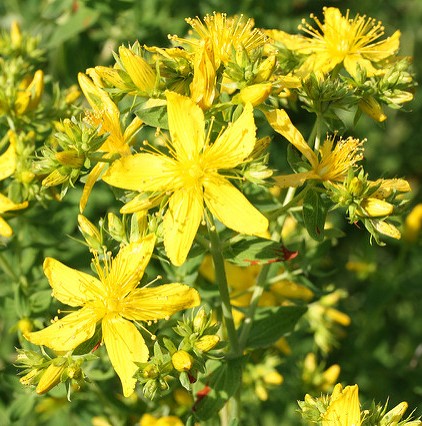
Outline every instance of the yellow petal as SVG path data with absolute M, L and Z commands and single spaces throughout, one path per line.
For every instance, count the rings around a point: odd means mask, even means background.
M 10 237 L 13 235 L 13 231 L 9 224 L 1 217 L 0 218 L 0 236 L 9 238 Z
M 216 69 L 214 61 L 213 47 L 211 39 L 209 39 L 202 43 L 195 52 L 194 65 L 194 73 L 192 82 L 190 85 L 190 95 L 192 100 L 204 110 L 208 109 L 212 106 L 216 93 Z
M 48 279 L 49 283 L 53 290 L 53 296 L 63 303 L 73 307 L 82 306 L 86 303 L 93 300 L 97 300 L 105 296 L 105 289 L 102 283 L 96 277 L 71 268 L 65 265 L 53 258 L 49 257 L 45 259 L 43 266 L 45 275 Z
M 205 124 L 203 112 L 191 99 L 173 92 L 168 91 L 166 92 L 169 129 L 173 146 L 178 160 L 191 159 L 195 158 L 202 149 L 205 141 Z
M 317 179 L 320 177 L 312 171 L 308 171 L 310 172 L 305 172 L 297 173 L 286 175 L 277 176 L 274 178 L 278 186 L 282 188 L 291 187 L 298 187 L 304 184 L 306 180 L 311 179 Z
M 137 286 L 142 277 L 153 252 L 156 238 L 152 233 L 138 242 L 129 244 L 121 249 L 112 262 L 111 268 L 107 276 L 106 281 L 107 286 L 117 298 L 123 298 L 132 290 Z
M 393 224 L 386 222 L 382 220 L 373 219 L 371 222 L 377 231 L 382 234 L 390 237 L 395 239 L 399 239 L 401 238 L 401 234 L 399 230 Z
M 155 73 L 151 67 L 141 56 L 137 55 L 129 49 L 123 46 L 119 47 L 119 54 L 121 61 L 130 77 L 135 85 L 143 92 L 148 94 L 153 91 L 154 87 L 155 87 L 156 77 Z
M 46 346 L 56 351 L 69 351 L 74 349 L 80 344 L 86 341 L 93 336 L 97 322 L 101 319 L 100 312 L 85 307 L 70 314 L 55 322 L 51 325 L 44 329 L 39 331 L 26 334 L 25 338 L 33 344 Z
M 318 160 L 316 155 L 306 142 L 300 132 L 295 128 L 290 119 L 285 111 L 286 110 L 278 109 L 276 110 L 272 110 L 265 113 L 267 119 L 272 128 L 277 132 L 283 136 L 299 150 L 307 159 L 311 165 L 315 169 L 318 164 Z
M 215 217 L 226 226 L 240 233 L 251 235 L 259 235 L 265 232 L 268 227 L 268 220 L 246 199 L 244 195 L 229 182 L 220 176 L 216 176 L 204 182 L 204 198 L 207 206 Z
M 0 157 L 0 180 L 3 180 L 10 176 L 14 173 L 16 166 L 16 158 L 15 147 L 13 143 L 11 143 L 8 148 Z
M 206 167 L 218 169 L 229 169 L 237 166 L 251 154 L 255 146 L 256 138 L 256 129 L 253 116 L 253 108 L 251 104 L 246 104 L 240 117 L 234 123 L 230 123 L 228 127 L 204 153 L 204 160 Z
M 168 257 L 174 265 L 180 265 L 184 263 L 191 247 L 201 221 L 203 212 L 203 202 L 202 189 L 198 186 L 192 186 L 191 188 L 181 189 L 173 193 L 169 201 L 169 206 L 164 218 L 163 227 L 164 225 L 164 244 Z
M 21 203 L 15 203 L 7 197 L 2 194 L 0 194 L 0 213 L 2 213 L 10 211 L 18 210 L 26 208 L 28 205 L 28 201 L 25 201 Z
M 335 395 L 333 390 L 332 401 L 327 410 L 323 416 L 322 426 L 360 426 L 361 423 L 360 418 L 360 408 L 358 394 L 358 385 L 346 386 L 342 391 L 338 390 Z
M 379 61 L 387 58 L 393 55 L 398 51 L 400 43 L 400 38 L 401 34 L 399 30 L 396 30 L 393 35 L 384 40 L 377 42 L 363 48 L 361 53 L 366 57 L 372 61 Z
M 378 73 L 370 60 L 364 58 L 359 54 L 350 54 L 345 57 L 343 62 L 344 66 L 347 71 L 351 76 L 356 77 L 358 73 L 359 67 L 365 70 L 368 77 L 373 76 Z
M 85 209 L 89 197 L 94 185 L 99 178 L 101 174 L 104 170 L 107 164 L 105 163 L 99 162 L 92 168 L 87 177 L 85 182 L 80 201 L 79 206 L 81 214 Z
M 163 191 L 172 190 L 183 184 L 177 178 L 180 174 L 178 171 L 178 164 L 172 159 L 163 155 L 148 154 L 137 154 L 121 158 L 121 159 L 114 161 L 102 178 L 107 183 L 116 187 L 138 191 Z
M 122 384 L 124 397 L 129 397 L 134 391 L 136 380 L 133 376 L 138 369 L 136 362 L 142 363 L 148 361 L 149 351 L 142 336 L 135 326 L 130 322 L 116 315 L 104 318 L 102 322 L 102 330 L 103 338 L 109 358 L 113 367 L 120 379 Z
M 120 112 L 116 104 L 115 104 L 104 90 L 96 86 L 89 77 L 82 73 L 78 73 L 78 78 L 79 84 L 85 96 L 93 110 L 101 114 L 101 123 L 103 132 L 109 132 L 110 136 L 99 150 L 110 152 L 117 152 L 124 143 L 120 122 Z
M 172 283 L 149 288 L 143 288 L 135 289 L 126 299 L 122 315 L 129 319 L 143 321 L 152 321 L 168 317 L 179 311 L 197 306 L 199 305 L 200 301 L 199 293 L 194 289 L 186 285 L 178 283 Z

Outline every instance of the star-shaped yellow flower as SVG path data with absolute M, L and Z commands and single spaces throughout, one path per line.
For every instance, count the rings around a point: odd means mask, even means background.
M 47 258 L 44 263 L 44 271 L 53 290 L 54 297 L 63 303 L 80 309 L 65 316 L 43 330 L 26 334 L 25 337 L 34 344 L 46 346 L 56 351 L 70 351 L 93 336 L 98 323 L 101 323 L 103 341 L 105 345 L 111 362 L 122 383 L 124 396 L 129 396 L 133 393 L 136 381 L 133 376 L 137 369 L 135 362 L 147 362 L 149 355 L 149 351 L 140 332 L 131 321 L 152 321 L 165 318 L 181 310 L 197 306 L 200 300 L 197 290 L 186 285 L 175 283 L 145 288 L 136 288 L 152 255 L 156 236 L 150 235 L 138 242 L 129 244 L 120 250 L 116 257 L 101 267 L 98 258 L 94 258 L 93 263 L 99 278 L 71 268 L 52 258 Z
M 333 138 L 327 138 L 324 142 L 320 149 L 320 157 L 311 149 L 299 131 L 292 123 L 286 112 L 283 110 L 279 109 L 266 112 L 267 120 L 274 130 L 282 135 L 299 150 L 308 161 L 311 167 L 309 171 L 274 177 L 277 183 L 280 187 L 296 187 L 301 185 L 307 180 L 313 179 L 323 181 L 338 182 L 342 182 L 347 175 L 349 168 L 355 165 L 356 162 L 362 159 L 361 146 L 363 144 L 356 139 L 350 137 L 344 140 L 340 140 L 333 148 L 334 142 Z
M 129 126 L 123 132 L 120 120 L 120 111 L 118 107 L 104 90 L 96 86 L 92 80 L 83 73 L 79 73 L 78 80 L 81 88 L 85 96 L 93 111 L 87 111 L 87 120 L 94 126 L 98 126 L 100 134 L 108 133 L 108 137 L 104 143 L 98 150 L 104 152 L 106 158 L 110 158 L 113 154 L 130 155 L 130 149 L 129 144 L 136 133 L 142 125 L 142 121 L 136 116 Z M 93 187 L 95 183 L 105 168 L 107 163 L 103 162 L 99 162 L 92 169 L 87 178 L 81 198 L 80 203 L 80 211 L 83 212 Z
M 252 105 L 246 105 L 240 117 L 219 134 L 214 143 L 210 144 L 205 129 L 205 121 L 203 112 L 191 99 L 172 92 L 166 92 L 168 108 L 168 121 L 171 140 L 167 143 L 171 157 L 160 153 L 142 153 L 124 157 L 115 161 L 102 178 L 111 185 L 131 190 L 151 193 L 152 197 L 162 194 L 170 195 L 166 212 L 164 216 L 164 243 L 166 251 L 173 264 L 181 265 L 185 260 L 202 219 L 205 205 L 217 219 L 228 227 L 240 233 L 255 235 L 261 235 L 267 230 L 268 221 L 220 171 L 233 169 L 244 161 L 254 149 L 256 139 Z
M 356 76 L 359 67 L 365 70 L 368 76 L 377 75 L 376 63 L 385 59 L 395 54 L 399 47 L 400 31 L 396 31 L 393 35 L 383 40 L 379 40 L 384 33 L 384 28 L 381 23 L 374 19 L 358 15 L 353 19 L 349 18 L 349 11 L 343 17 L 339 9 L 332 7 L 323 8 L 324 22 L 320 22 L 318 18 L 313 15 L 310 16 L 316 22 L 317 28 L 313 27 L 305 21 L 298 27 L 311 37 L 299 35 L 290 35 L 282 31 L 272 30 L 266 33 L 276 41 L 282 42 L 288 49 L 304 55 L 309 55 L 298 71 L 300 75 L 305 76 L 312 72 L 321 72 L 326 73 L 334 69 L 337 65 L 342 64 L 350 75 Z

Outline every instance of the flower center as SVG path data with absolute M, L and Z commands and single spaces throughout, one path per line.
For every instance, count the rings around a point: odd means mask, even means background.
M 119 312 L 120 310 L 120 300 L 116 298 L 110 297 L 108 297 L 105 301 L 105 307 L 106 309 L 109 313 L 114 312 Z
M 183 164 L 182 165 L 181 170 L 183 178 L 184 183 L 186 186 L 190 186 L 198 184 L 204 176 L 204 170 L 201 163 L 197 160 L 192 160 Z

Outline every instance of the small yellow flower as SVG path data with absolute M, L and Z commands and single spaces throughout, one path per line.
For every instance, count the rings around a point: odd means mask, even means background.
M 246 50 L 249 54 L 255 49 L 262 47 L 266 41 L 266 36 L 258 29 L 254 28 L 254 21 L 250 19 L 245 20 L 243 15 L 231 17 L 227 17 L 226 13 L 213 13 L 215 14 L 205 16 L 203 22 L 198 18 L 187 18 L 186 21 L 192 28 L 193 37 L 189 38 L 181 38 L 174 35 L 170 38 L 178 43 L 185 43 L 193 47 L 194 52 L 201 45 L 204 40 L 209 40 L 212 44 L 212 50 L 214 58 L 215 69 L 218 69 L 221 63 L 226 65 L 230 60 L 233 50 L 239 52 Z
M 358 393 L 358 385 L 347 386 L 343 389 L 342 384 L 337 384 L 334 388 L 327 411 L 324 413 L 322 421 L 322 426 L 360 426 L 361 422 L 360 407 Z
M 299 150 L 308 161 L 311 167 L 309 171 L 274 177 L 277 183 L 280 187 L 296 187 L 302 185 L 306 180 L 313 179 L 334 182 L 342 182 L 345 178 L 350 168 L 362 159 L 362 143 L 355 139 L 350 137 L 344 140 L 340 140 L 333 148 L 334 142 L 333 138 L 327 138 L 320 149 L 320 157 L 311 149 L 299 131 L 292 123 L 286 112 L 281 109 L 268 111 L 266 114 L 267 120 L 274 130 L 283 136 Z
M 349 74 L 355 78 L 360 68 L 364 69 L 368 77 L 379 73 L 376 67 L 379 62 L 395 54 L 399 47 L 400 31 L 396 31 L 392 36 L 382 40 L 378 40 L 384 35 L 384 28 L 381 23 L 372 18 L 358 15 L 353 19 L 349 18 L 349 10 L 343 17 L 339 9 L 332 7 L 323 8 L 324 22 L 320 22 L 316 16 L 311 15 L 318 28 L 313 27 L 304 20 L 298 28 L 307 33 L 310 37 L 298 35 L 290 35 L 283 32 L 271 31 L 272 38 L 283 43 L 288 49 L 303 55 L 309 55 L 296 73 L 304 76 L 308 75 L 312 72 L 321 72 L 326 73 L 331 71 L 338 65 L 342 64 Z
M 171 138 L 168 144 L 171 157 L 160 153 L 142 153 L 124 157 L 115 161 L 103 176 L 103 180 L 111 185 L 135 191 L 170 195 L 168 206 L 163 220 L 164 244 L 168 256 L 173 264 L 180 265 L 184 263 L 204 214 L 204 204 L 218 220 L 228 227 L 240 233 L 251 235 L 260 235 L 268 229 L 268 221 L 220 171 L 232 169 L 242 163 L 251 153 L 255 145 L 255 126 L 251 104 L 246 105 L 241 116 L 221 133 L 213 144 L 209 143 L 205 129 L 205 119 L 202 110 L 188 98 L 172 92 L 166 92 L 168 107 L 168 119 Z
M 90 78 L 83 73 L 79 73 L 78 80 L 81 88 L 88 102 L 92 108 L 94 112 L 87 112 L 87 120 L 95 127 L 99 128 L 101 134 L 105 133 L 109 134 L 105 142 L 98 150 L 107 154 L 104 156 L 109 159 L 113 154 L 126 155 L 130 155 L 130 150 L 129 145 L 136 133 L 142 125 L 142 121 L 136 116 L 129 126 L 123 132 L 120 120 L 120 110 L 104 90 L 96 86 Z M 80 201 L 80 212 L 84 210 L 90 194 L 95 183 L 105 168 L 107 163 L 103 162 L 99 162 L 93 168 L 88 175 Z
M 148 360 L 149 352 L 142 336 L 132 321 L 152 321 L 165 318 L 183 309 L 197 306 L 200 300 L 197 291 L 186 285 L 175 283 L 163 285 L 153 288 L 136 288 L 152 255 L 156 236 L 150 235 L 138 242 L 130 244 L 121 249 L 115 258 L 105 264 L 104 269 L 96 256 L 93 263 L 99 278 L 87 274 L 70 268 L 52 258 L 47 258 L 44 263 L 44 271 L 53 290 L 53 295 L 61 302 L 71 306 L 81 308 L 56 321 L 45 329 L 25 335 L 28 340 L 37 345 L 44 345 L 56 351 L 71 351 L 94 335 L 97 323 L 101 322 L 103 339 L 111 362 L 122 383 L 124 396 L 129 397 L 133 392 L 137 380 L 133 377 L 138 368 L 135 362 L 144 362 Z

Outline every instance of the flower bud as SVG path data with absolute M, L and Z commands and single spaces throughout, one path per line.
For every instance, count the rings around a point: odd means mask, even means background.
M 407 402 L 402 402 L 396 406 L 388 412 L 383 416 L 380 422 L 380 426 L 396 426 L 401 419 L 408 407 L 408 406 Z
M 408 242 L 413 243 L 417 241 L 419 237 L 422 227 L 422 203 L 418 203 L 412 210 L 408 215 L 405 220 L 404 229 L 404 237 Z
M 359 101 L 358 105 L 360 109 L 370 117 L 376 121 L 381 122 L 386 121 L 387 117 L 384 113 L 381 106 L 376 100 L 376 99 L 372 97 L 367 97 L 369 98 L 363 98 Z
M 72 149 L 69 150 L 61 151 L 55 153 L 55 157 L 58 162 L 64 166 L 67 166 L 73 168 L 80 168 L 84 165 L 85 157 L 81 155 L 76 151 Z
M 219 336 L 215 335 L 205 335 L 198 339 L 198 340 L 194 345 L 196 349 L 202 352 L 207 352 L 214 348 L 219 342 L 220 340 Z
M 56 365 L 52 362 L 45 371 L 40 380 L 36 388 L 36 393 L 40 395 L 46 393 L 60 383 L 61 376 L 67 367 L 65 360 L 64 359 L 60 365 Z
M 193 357 L 187 352 L 183 350 L 179 350 L 172 355 L 172 363 L 175 369 L 180 372 L 186 372 L 188 371 L 192 368 L 194 361 Z
M 254 107 L 262 103 L 267 99 L 271 92 L 272 88 L 272 84 L 268 82 L 269 83 L 260 83 L 249 86 L 243 87 L 238 94 L 234 96 L 233 101 L 235 103 L 243 103 L 241 104 L 251 103 Z
M 21 47 L 22 43 L 22 35 L 20 27 L 17 21 L 13 20 L 11 25 L 10 34 L 11 40 L 11 44 L 14 49 L 18 49 Z
M 276 57 L 274 54 L 269 56 L 260 64 L 258 68 L 258 72 L 254 80 L 254 83 L 259 83 L 268 81 L 272 74 L 276 64 Z
M 99 231 L 95 225 L 91 222 L 83 215 L 79 214 L 78 217 L 78 221 L 79 229 L 89 246 L 95 250 L 99 251 L 102 247 L 102 239 Z
M 387 216 L 393 214 L 394 206 L 386 201 L 371 197 L 364 199 L 360 204 L 360 208 L 362 211 L 362 216 L 373 217 L 380 217 Z
M 38 380 L 40 376 L 43 372 L 44 371 L 36 368 L 35 368 L 28 373 L 24 376 L 19 379 L 20 383 L 25 386 L 34 385 Z

